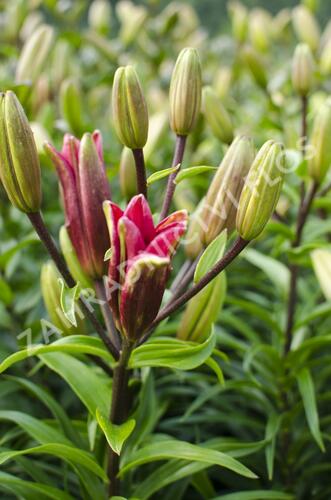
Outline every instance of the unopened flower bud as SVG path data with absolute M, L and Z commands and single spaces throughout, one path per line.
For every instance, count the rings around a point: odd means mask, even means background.
M 124 45 L 128 45 L 133 42 L 143 26 L 147 19 L 148 13 L 146 7 L 142 5 L 136 5 L 132 2 L 127 0 L 122 0 L 116 3 L 116 13 L 121 25 L 119 36 Z
M 267 51 L 270 45 L 271 41 L 272 29 L 271 30 L 272 20 L 270 14 L 266 10 L 262 9 L 253 9 L 250 14 L 249 19 L 249 29 L 250 39 L 254 48 L 259 51 L 263 52 Z
M 72 60 L 72 46 L 68 41 L 60 39 L 55 45 L 52 57 L 51 64 L 51 68 L 50 72 L 52 85 L 56 91 L 61 84 L 72 72 L 73 61 Z
M 233 35 L 237 42 L 242 43 L 245 41 L 247 33 L 248 27 L 248 13 L 246 8 L 243 4 L 238 1 L 231 1 L 229 4 L 229 13 L 231 17 Z
M 322 50 L 320 57 L 320 65 L 319 63 L 321 74 L 324 75 L 329 75 L 331 72 L 331 37 L 326 43 Z
M 323 181 L 331 163 L 331 99 L 327 99 L 324 105 L 321 106 L 314 120 L 313 129 L 311 136 L 310 145 L 312 148 L 312 154 L 308 164 L 308 171 L 310 176 L 319 184 Z
M 119 178 L 121 193 L 127 200 L 130 200 L 133 196 L 137 194 L 137 189 L 136 170 L 134 158 L 132 152 L 129 148 L 124 147 L 121 155 L 119 171 Z
M 55 265 L 51 260 L 42 266 L 40 282 L 43 299 L 50 319 L 54 326 L 58 329 L 60 334 L 66 335 L 77 334 L 82 334 L 86 333 L 85 324 L 78 314 L 76 316 L 77 326 L 75 327 L 68 321 L 63 312 L 61 306 L 61 282 L 60 284 L 61 277 Z
M 262 231 L 272 215 L 279 198 L 282 186 L 285 170 L 283 148 L 282 144 L 271 141 L 267 141 L 260 149 L 254 161 L 246 178 L 244 187 L 240 197 L 236 221 L 236 227 L 240 237 L 245 240 L 249 241 L 257 237 Z
M 148 134 L 148 112 L 146 103 L 138 77 L 136 72 L 132 66 L 128 66 L 118 68 L 115 74 L 113 83 L 112 100 L 113 118 L 116 132 L 120 141 L 126 146 L 131 149 L 139 149 L 144 147 L 146 143 Z
M 4 187 L 11 202 L 15 207 L 24 212 L 28 213 L 39 212 L 41 201 L 41 190 L 40 167 L 38 154 L 33 136 L 33 134 L 24 111 L 14 92 L 9 91 L 0 95 L 0 177 Z
M 319 0 L 303 0 L 302 4 L 303 3 L 311 12 L 316 12 L 318 8 L 319 4 Z
M 201 217 L 204 204 L 204 198 L 203 198 L 196 209 L 194 213 L 190 216 L 188 229 L 185 238 L 185 253 L 188 258 L 193 261 L 195 259 L 196 259 L 201 252 L 203 250 L 204 246 L 201 239 Z
M 268 82 L 266 70 L 262 57 L 250 46 L 245 46 L 242 51 L 242 57 L 250 72 L 255 81 L 261 88 L 266 89 Z
M 311 90 L 313 86 L 314 78 L 314 62 L 312 54 L 310 49 L 308 45 L 301 43 L 296 47 L 293 59 L 292 66 L 292 84 L 294 89 L 299 95 L 303 96 L 307 96 Z
M 54 34 L 53 28 L 47 25 L 41 25 L 26 42 L 22 50 L 18 63 L 16 71 L 16 81 L 19 82 L 30 81 L 34 82 L 42 70 L 52 46 Z
M 201 216 L 202 241 L 207 245 L 225 228 L 230 232 L 235 228 L 235 223 L 239 199 L 244 185 L 244 181 L 254 159 L 254 148 L 251 138 L 242 136 L 235 139 L 227 151 L 213 179 L 208 191 L 204 204 Z
M 311 254 L 312 261 L 314 270 L 319 283 L 326 300 L 331 300 L 331 251 L 324 249 L 315 249 Z
M 314 52 L 318 49 L 320 41 L 320 30 L 317 22 L 315 18 L 311 12 L 305 5 L 300 5 L 295 7 L 292 14 L 292 20 L 294 29 L 297 36 L 300 41 L 305 43 L 309 45 L 310 49 Z
M 205 87 L 203 90 L 203 107 L 204 115 L 208 123 L 211 128 L 214 135 L 222 142 L 229 144 L 233 139 L 233 126 L 231 118 L 229 114 L 216 94 L 211 87 Z
M 60 89 L 60 105 L 63 117 L 67 123 L 71 131 L 76 135 L 80 135 L 84 129 L 84 125 L 81 93 L 79 84 L 77 80 L 72 78 L 68 78 L 62 82 Z
M 177 59 L 171 80 L 169 97 L 170 101 L 170 124 L 172 129 L 177 135 L 186 136 L 192 131 L 196 123 L 200 111 L 201 99 L 201 69 L 199 57 L 197 50 L 192 48 L 185 48 L 180 53 Z
M 79 283 L 82 288 L 89 289 L 89 288 L 93 289 L 93 285 L 87 274 L 83 270 L 78 259 L 76 252 L 73 246 L 71 241 L 67 230 L 65 226 L 61 226 L 59 234 L 60 247 L 69 270 L 76 283 Z
M 89 8 L 88 15 L 88 19 L 89 25 L 92 29 L 101 34 L 105 36 L 108 32 L 110 27 L 112 12 L 111 7 L 111 3 L 107 0 L 93 0 Z

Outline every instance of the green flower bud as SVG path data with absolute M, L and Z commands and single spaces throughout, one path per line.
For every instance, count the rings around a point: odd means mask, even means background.
M 201 216 L 201 232 L 202 240 L 207 246 L 219 234 L 226 228 L 230 233 L 235 227 L 235 223 L 239 199 L 244 185 L 244 181 L 254 159 L 254 148 L 252 140 L 244 136 L 235 139 L 227 151 L 210 185 L 204 204 Z
M 32 11 L 31 13 L 27 15 L 22 26 L 20 30 L 20 41 L 21 39 L 24 43 L 25 42 L 31 37 L 38 27 L 42 24 L 43 20 L 43 16 L 40 11 Z
M 331 251 L 324 249 L 317 249 L 311 252 L 311 257 L 314 270 L 319 283 L 326 300 L 331 300 Z
M 9 91 L 0 95 L 0 177 L 4 187 L 11 202 L 15 207 L 24 212 L 28 213 L 39 212 L 41 201 L 41 190 L 40 167 L 38 154 L 33 136 L 33 134 L 24 111 L 14 92 Z
M 136 170 L 134 158 L 132 152 L 129 148 L 124 147 L 122 151 L 120 162 L 119 173 L 119 178 L 121 193 L 127 200 L 129 200 L 138 193 L 137 186 L 136 174 Z
M 204 246 L 201 239 L 201 219 L 202 211 L 204 203 L 204 197 L 200 202 L 194 213 L 190 216 L 188 229 L 185 238 L 185 253 L 188 258 L 192 261 L 197 258 L 201 251 L 203 250 Z
M 216 72 L 213 85 L 216 91 L 216 93 L 221 99 L 226 97 L 228 94 L 231 87 L 232 79 L 232 70 L 228 67 L 222 67 Z
M 89 26 L 94 30 L 98 32 L 103 35 L 106 35 L 108 32 L 110 27 L 112 12 L 111 7 L 111 3 L 107 0 L 94 0 L 91 4 L 88 13 L 88 18 Z
M 308 45 L 303 43 L 296 46 L 292 64 L 292 84 L 294 89 L 299 95 L 303 96 L 307 96 L 311 90 L 313 86 L 314 80 L 314 70 L 315 66 L 312 54 L 310 49 Z
M 231 1 L 229 4 L 229 13 L 231 17 L 233 37 L 240 43 L 243 43 L 246 39 L 248 27 L 248 13 L 246 8 L 243 4 L 238 1 Z
M 62 114 L 70 129 L 75 135 L 80 136 L 84 129 L 83 111 L 82 104 L 82 99 L 81 92 L 79 84 L 77 80 L 72 78 L 68 78 L 62 82 L 60 89 L 60 105 Z
M 74 248 L 72 244 L 67 230 L 65 226 L 62 226 L 59 235 L 60 247 L 69 270 L 72 276 L 77 283 L 79 283 L 82 288 L 87 289 L 93 289 L 93 285 L 88 276 L 83 271 Z
M 245 182 L 240 198 L 236 221 L 236 227 L 239 234 L 244 240 L 249 241 L 257 237 L 262 231 L 272 215 L 279 198 L 282 186 L 285 170 L 283 147 L 280 143 L 276 143 L 273 141 L 267 141 L 260 149 L 251 167 Z
M 315 12 L 318 10 L 319 4 L 319 0 L 303 0 L 303 2 L 302 2 L 310 11 Z
M 46 61 L 52 46 L 54 36 L 54 32 L 53 28 L 47 25 L 41 25 L 25 43 L 20 56 L 16 70 L 16 81 L 19 82 L 30 81 L 34 82 L 41 72 Z
M 264 63 L 264 61 L 260 55 L 250 46 L 243 47 L 242 53 L 242 57 L 250 72 L 255 81 L 261 88 L 266 89 L 268 83 L 266 69 Z
M 310 143 L 312 147 L 312 153 L 311 158 L 308 163 L 308 171 L 310 176 L 319 184 L 323 181 L 330 166 L 331 162 L 331 99 L 328 99 L 320 108 L 314 120 Z
M 204 115 L 208 123 L 211 128 L 214 135 L 222 142 L 228 144 L 232 142 L 233 138 L 233 126 L 231 118 L 229 114 L 216 94 L 211 87 L 205 87 L 202 94 L 203 108 Z
M 320 55 L 320 65 L 319 63 L 321 74 L 324 75 L 329 75 L 331 72 L 331 39 L 326 42 L 326 43 L 323 48 Z
M 41 289 L 44 302 L 50 319 L 53 324 L 63 335 L 82 334 L 86 333 L 86 328 L 83 320 L 76 314 L 77 325 L 75 328 L 66 318 L 61 307 L 61 282 L 60 284 L 61 277 L 55 265 L 52 261 L 48 261 L 47 263 L 43 264 L 41 272 Z
M 148 134 L 148 112 L 147 107 L 139 80 L 136 72 L 132 66 L 127 66 L 118 68 L 115 74 L 113 83 L 112 100 L 113 117 L 116 132 L 122 144 L 131 149 L 139 149 L 144 147 L 146 143 Z
M 119 36 L 124 45 L 128 45 L 133 42 L 139 33 L 145 23 L 147 19 L 148 15 L 147 9 L 142 5 L 135 5 L 134 3 L 127 0 L 122 0 L 116 3 L 116 12 L 117 16 L 120 21 L 121 25 L 120 32 Z
M 303 5 L 298 5 L 293 11 L 292 15 L 292 19 L 294 30 L 299 40 L 307 44 L 313 52 L 316 52 L 319 46 L 320 40 L 320 30 L 317 22 L 315 18 L 311 12 L 307 7 Z
M 276 40 L 283 39 L 285 34 L 287 34 L 287 29 L 290 23 L 291 19 L 291 12 L 289 9 L 285 8 L 281 10 L 272 18 L 272 27 L 271 25 L 273 39 Z
M 201 97 L 201 88 L 202 84 L 201 75 L 201 69 L 199 57 L 197 50 L 192 48 L 185 48 L 180 53 L 177 59 L 171 80 L 169 97 L 170 103 L 170 124 L 172 129 L 177 135 L 186 136 L 192 131 L 196 123 L 200 111 Z
M 271 27 L 272 19 L 269 13 L 263 9 L 253 9 L 250 14 L 249 19 L 249 29 L 250 39 L 254 48 L 259 51 L 266 52 L 270 46 L 272 31 Z
M 73 62 L 72 55 L 72 47 L 68 41 L 64 40 L 59 40 L 55 45 L 51 63 L 51 80 L 53 88 L 57 91 L 62 82 L 67 78 L 72 71 Z

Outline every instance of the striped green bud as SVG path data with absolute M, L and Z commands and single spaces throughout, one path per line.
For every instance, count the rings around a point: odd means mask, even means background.
M 203 250 L 204 246 L 201 239 L 201 217 L 204 201 L 204 197 L 200 202 L 194 213 L 190 216 L 189 221 L 188 229 L 185 238 L 185 253 L 188 258 L 193 261 L 200 253 Z
M 255 49 L 262 52 L 266 52 L 269 48 L 271 42 L 272 28 L 272 19 L 270 15 L 266 10 L 262 9 L 253 9 L 250 14 L 249 19 L 249 31 L 250 39 L 252 44 Z
M 263 58 L 261 56 L 253 47 L 249 46 L 245 46 L 242 51 L 241 54 L 244 62 L 248 68 L 252 76 L 255 81 L 261 88 L 266 89 L 268 82 L 266 70 Z
M 315 249 L 311 254 L 312 263 L 316 276 L 326 300 L 331 300 L 331 251 L 324 249 Z
M 102 35 L 106 35 L 109 31 L 111 20 L 112 14 L 112 10 L 111 3 L 107 0 L 93 0 L 89 8 L 88 15 L 88 21 L 90 28 Z
M 232 28 L 233 35 L 237 42 L 242 43 L 245 41 L 247 35 L 248 27 L 248 13 L 246 8 L 243 4 L 238 1 L 231 1 L 229 4 L 229 13 L 231 18 Z
M 331 163 L 331 99 L 329 98 L 320 108 L 314 120 L 310 143 L 312 150 L 311 158 L 308 163 L 308 171 L 310 176 L 319 184 L 324 180 Z
M 292 66 L 292 84 L 294 89 L 299 95 L 303 96 L 307 96 L 311 90 L 313 86 L 314 80 L 314 72 L 315 66 L 312 54 L 310 49 L 307 44 L 301 43 L 296 47 L 293 59 Z
M 273 141 L 267 141 L 260 149 L 254 161 L 246 178 L 244 187 L 240 197 L 236 221 L 236 227 L 240 237 L 247 241 L 254 239 L 261 233 L 272 215 L 279 198 L 282 186 L 285 170 L 284 154 L 282 145 Z
M 54 32 L 53 28 L 47 25 L 40 25 L 29 39 L 25 43 L 19 59 L 16 71 L 16 81 L 19 82 L 30 81 L 34 82 L 40 74 L 47 60 L 47 58 L 52 47 Z
M 251 139 L 244 136 L 240 136 L 235 139 L 227 151 L 212 181 L 205 199 L 201 216 L 201 234 L 202 240 L 207 246 L 219 234 L 226 228 L 230 234 L 234 230 L 237 211 L 239 200 L 244 184 L 245 178 L 253 162 L 255 153 L 253 143 Z
M 82 334 L 86 333 L 86 328 L 83 320 L 76 313 L 77 326 L 75 327 L 68 321 L 63 312 L 61 306 L 61 277 L 55 265 L 52 261 L 49 261 L 42 266 L 40 280 L 43 299 L 50 319 L 53 325 L 58 329 L 60 334 L 63 335 Z
M 321 51 L 319 65 L 322 75 L 330 75 L 331 71 L 331 39 L 329 39 L 325 44 Z
M 139 149 L 144 147 L 146 143 L 148 135 L 148 112 L 146 103 L 138 77 L 136 72 L 132 66 L 127 66 L 118 68 L 115 74 L 114 78 L 112 96 L 112 103 L 113 117 L 115 129 L 119 139 L 124 145 L 131 149 Z
M 73 78 L 68 78 L 62 82 L 60 89 L 60 104 L 62 115 L 70 129 L 74 134 L 80 136 L 84 129 L 83 109 L 81 92 L 79 84 L 77 80 Z
M 192 48 L 185 48 L 180 53 L 177 59 L 171 80 L 169 97 L 170 103 L 170 124 L 172 129 L 177 135 L 186 136 L 194 129 L 200 111 L 202 82 L 201 75 L 201 69 L 199 57 L 197 50 Z
M 40 166 L 38 154 L 32 131 L 22 106 L 13 92 L 8 91 L 5 93 L 0 94 L 0 177 L 5 190 L 12 204 L 21 211 L 28 213 L 38 212 L 41 204 L 41 189 Z
M 229 114 L 219 98 L 211 87 L 204 87 L 202 95 L 202 100 L 203 104 L 202 107 L 206 120 L 215 136 L 222 142 L 228 144 L 232 142 L 233 138 L 233 126 L 231 118 Z
M 129 148 L 124 147 L 122 151 L 120 162 L 119 173 L 119 178 L 121 193 L 127 200 L 129 200 L 138 193 L 137 189 L 136 170 L 134 158 L 132 152 Z
M 316 52 L 319 46 L 320 40 L 320 29 L 316 19 L 312 13 L 307 7 L 303 5 L 299 5 L 293 9 L 292 16 L 293 27 L 299 41 L 306 43 L 311 48 L 312 52 Z

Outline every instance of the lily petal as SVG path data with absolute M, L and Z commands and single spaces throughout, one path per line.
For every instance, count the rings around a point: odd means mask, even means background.
M 168 228 L 159 233 L 147 247 L 146 252 L 152 253 L 161 257 L 169 257 L 173 255 L 178 245 L 181 236 L 185 233 L 186 229 L 186 223 L 174 223 Z
M 154 238 L 155 234 L 155 230 L 151 211 L 149 206 L 144 196 L 141 194 L 133 197 L 125 210 L 125 214 L 129 219 L 133 221 L 140 230 L 146 245 Z

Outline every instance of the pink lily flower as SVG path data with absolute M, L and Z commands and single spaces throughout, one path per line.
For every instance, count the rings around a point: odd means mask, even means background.
M 171 260 L 181 237 L 187 228 L 187 214 L 185 210 L 175 212 L 155 226 L 149 206 L 144 196 L 140 194 L 132 198 L 125 211 L 111 201 L 105 201 L 104 206 L 111 242 L 111 254 L 109 268 L 109 301 L 118 329 L 132 342 L 138 340 L 156 316 L 159 310 L 171 267 Z
M 65 212 L 66 226 L 72 243 L 74 247 L 83 270 L 94 280 L 102 277 L 107 267 L 104 261 L 104 255 L 109 246 L 109 238 L 107 227 L 102 208 L 103 201 L 110 198 L 110 190 L 104 167 L 102 147 L 102 138 L 99 130 L 92 133 L 84 134 L 81 141 L 69 134 L 65 135 L 61 152 L 57 151 L 51 144 L 45 143 L 45 149 L 56 167 L 62 190 Z

